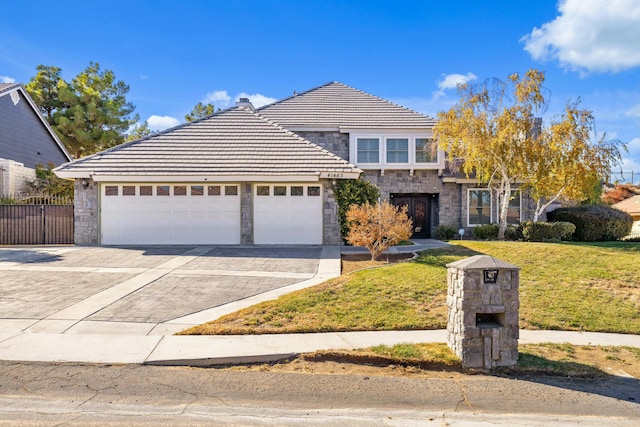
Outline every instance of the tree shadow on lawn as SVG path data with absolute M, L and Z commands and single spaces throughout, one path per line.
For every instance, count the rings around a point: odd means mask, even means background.
M 425 250 L 418 253 L 418 257 L 414 262 L 428 266 L 445 268 L 448 263 L 454 262 L 460 259 L 478 255 L 484 255 L 484 254 L 461 245 L 453 245 L 445 247 Z

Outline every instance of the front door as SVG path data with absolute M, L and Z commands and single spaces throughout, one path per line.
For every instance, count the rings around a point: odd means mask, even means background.
M 431 222 L 431 208 L 430 204 L 431 196 L 424 194 L 393 194 L 391 199 L 393 204 L 397 206 L 406 206 L 408 215 L 413 222 L 413 238 L 427 238 L 431 237 L 431 232 L 430 228 Z

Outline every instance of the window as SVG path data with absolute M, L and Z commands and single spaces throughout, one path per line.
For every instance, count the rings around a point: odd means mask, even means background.
M 491 223 L 491 195 L 490 190 L 480 189 L 468 190 L 468 226 L 487 224 Z
M 408 138 L 388 138 L 386 141 L 386 151 L 387 155 L 386 162 L 389 163 L 408 163 L 409 159 L 408 152 Z
M 303 187 L 301 186 L 292 186 L 291 189 L 291 196 L 303 196 Z
M 203 187 L 202 185 L 197 185 L 195 186 L 191 186 L 191 193 L 189 193 L 193 196 L 201 196 L 204 194 Z
M 231 195 L 235 195 L 234 196 L 238 194 L 238 186 L 236 185 L 226 185 L 225 188 L 225 195 L 227 196 Z
M 309 188 L 308 186 L 307 192 L 308 196 L 320 196 L 320 187 L 318 186 L 310 186 Z
M 269 196 L 270 194 L 270 187 L 268 186 L 257 186 L 256 192 L 257 196 Z
M 167 185 L 156 186 L 156 195 L 159 196 L 169 196 L 169 186 Z
M 153 187 L 151 186 L 140 186 L 140 196 L 152 196 L 153 194 Z
M 357 163 L 379 163 L 379 139 L 375 138 L 357 138 Z
M 174 186 L 174 196 L 186 196 L 187 192 L 187 187 L 185 186 Z
M 119 190 L 118 192 L 119 187 L 117 186 L 106 186 L 105 189 L 105 196 L 118 196 L 119 194 Z
M 286 192 L 287 187 L 285 186 L 274 186 L 274 195 L 277 196 L 286 196 L 287 194 L 287 190 Z
M 521 219 L 521 196 L 519 190 L 514 190 L 516 191 L 512 191 L 510 201 L 509 199 L 509 204 L 507 216 L 507 224 L 519 224 Z
M 435 148 L 433 139 L 427 138 L 415 138 L 415 145 L 416 155 L 415 159 L 416 163 L 437 163 L 437 155 L 435 152 Z
M 212 185 L 208 186 L 208 195 L 211 196 L 219 196 L 221 193 L 221 187 L 218 185 Z
M 135 196 L 136 194 L 136 187 L 134 186 L 130 186 L 127 185 L 123 186 L 123 196 Z

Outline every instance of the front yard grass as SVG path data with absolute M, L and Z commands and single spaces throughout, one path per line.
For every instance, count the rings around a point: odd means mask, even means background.
M 640 244 L 620 242 L 597 244 L 457 241 L 449 247 L 425 251 L 414 261 L 346 274 L 331 281 L 238 311 L 211 322 L 186 330 L 181 334 L 251 334 L 413 329 L 440 329 L 446 327 L 446 264 L 476 254 L 490 255 L 520 267 L 520 327 L 527 329 L 545 329 L 576 330 L 640 334 Z

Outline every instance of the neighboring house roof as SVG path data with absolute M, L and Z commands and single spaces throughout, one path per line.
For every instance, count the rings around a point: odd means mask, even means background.
M 168 176 L 175 180 L 200 180 L 206 177 L 245 177 L 263 177 L 263 181 L 275 176 L 314 176 L 318 179 L 321 174 L 342 174 L 344 178 L 356 178 L 361 171 L 341 158 L 285 129 L 245 107 L 234 107 L 135 141 L 129 142 L 58 167 L 55 173 L 64 178 L 75 178 L 92 177 L 96 180 L 104 180 L 139 176 L 138 180 L 149 179 L 160 179 Z
M 432 118 L 338 82 L 331 82 L 326 84 L 257 109 L 259 113 L 288 129 L 295 131 L 312 130 L 387 129 L 431 129 L 436 121 Z
M 612 205 L 616 209 L 626 212 L 634 217 L 640 217 L 640 194 L 635 196 L 631 197 Z
M 23 163 L 27 167 L 33 168 L 37 164 L 45 165 L 50 162 L 57 165 L 71 160 L 72 158 L 58 137 L 48 123 L 42 116 L 37 106 L 22 86 L 16 83 L 0 83 L 0 157 Z

